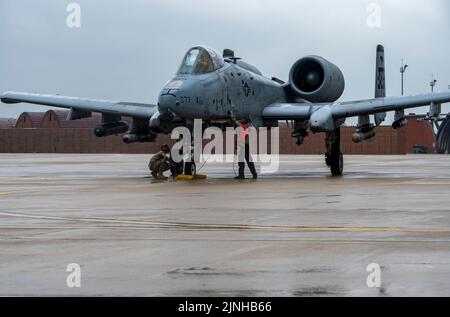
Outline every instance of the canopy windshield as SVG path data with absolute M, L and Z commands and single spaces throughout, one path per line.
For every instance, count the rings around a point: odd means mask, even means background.
M 185 56 L 183 61 L 179 69 L 178 74 L 203 74 L 212 72 L 222 67 L 224 62 L 223 63 L 223 58 L 214 51 L 213 50 L 201 47 L 198 47 L 190 49 Z

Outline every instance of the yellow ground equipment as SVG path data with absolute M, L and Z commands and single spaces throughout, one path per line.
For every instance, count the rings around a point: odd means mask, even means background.
M 200 174 L 192 175 L 181 174 L 176 177 L 177 180 L 189 181 L 194 180 L 202 180 L 207 179 L 207 175 L 202 175 Z

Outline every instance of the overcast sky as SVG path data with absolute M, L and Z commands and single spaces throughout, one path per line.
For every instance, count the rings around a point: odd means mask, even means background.
M 386 49 L 387 69 L 387 95 L 400 95 L 400 65 L 402 57 L 411 66 L 407 70 L 405 88 L 406 95 L 429 92 L 432 72 L 438 81 L 436 91 L 445 91 L 450 84 L 450 0 L 347 0 L 343 1 L 327 0 L 304 1 L 296 0 L 82 0 L 75 1 L 55 0 L 0 0 L 0 91 L 23 91 L 115 100 L 154 103 L 161 87 L 176 71 L 185 52 L 194 45 L 203 44 L 218 49 L 233 48 L 238 56 L 258 67 L 268 77 L 275 76 L 286 80 L 291 66 L 297 59 L 310 54 L 321 55 L 339 66 L 346 77 L 346 91 L 341 100 L 374 97 L 374 65 L 376 44 L 383 43 Z M 0 117 L 16 117 L 23 111 L 39 111 L 47 108 L 27 105 L 6 105 L 0 104 Z M 66 8 L 71 1 L 81 5 L 81 28 L 69 28 L 66 23 L 67 15 Z M 367 22 L 377 13 L 369 10 L 372 3 L 381 7 L 381 28 Z

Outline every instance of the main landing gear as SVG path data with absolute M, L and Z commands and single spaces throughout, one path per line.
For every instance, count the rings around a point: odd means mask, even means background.
M 333 176 L 342 176 L 344 167 L 344 162 L 343 155 L 340 148 L 340 128 L 338 128 L 333 131 L 326 133 L 326 140 L 325 138 L 327 151 L 325 155 L 325 159 L 327 166 L 329 166 L 331 172 Z

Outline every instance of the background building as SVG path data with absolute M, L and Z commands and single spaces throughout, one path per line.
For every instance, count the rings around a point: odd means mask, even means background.
M 103 138 L 95 137 L 92 130 L 101 120 L 101 114 L 95 114 L 90 118 L 72 121 L 66 120 L 69 111 L 60 111 L 50 110 L 46 112 L 25 112 L 20 115 L 16 122 L 12 119 L 0 119 L 0 153 L 156 153 L 162 143 L 174 144 L 169 136 L 159 136 L 156 143 L 133 144 L 129 145 L 123 143 L 120 135 Z M 395 130 L 388 126 L 382 126 L 376 129 L 377 134 L 374 139 L 357 144 L 352 143 L 352 135 L 355 131 L 355 127 L 342 127 L 342 149 L 345 154 L 402 154 L 413 153 L 419 148 L 429 153 L 435 153 L 435 142 L 432 130 L 428 122 L 422 120 L 423 116 L 410 115 L 408 119 L 409 124 L 405 129 Z M 280 128 L 280 154 L 325 154 L 324 134 L 310 135 L 302 146 L 297 146 L 291 135 L 291 128 L 283 124 Z M 124 121 L 131 121 L 126 117 Z

